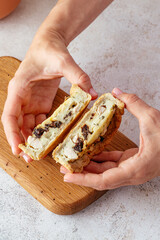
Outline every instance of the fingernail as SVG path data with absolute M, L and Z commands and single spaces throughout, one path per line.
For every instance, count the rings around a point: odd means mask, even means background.
M 98 95 L 94 89 L 92 87 L 89 91 L 90 95 L 94 97 L 96 97 Z
M 123 92 L 118 88 L 114 88 L 112 92 L 117 96 L 122 94 Z
M 12 152 L 15 156 L 16 155 L 16 151 L 14 147 L 12 145 L 11 150 L 12 148 Z
M 66 179 L 68 178 L 64 176 L 64 182 L 72 182 L 68 179 Z
M 66 172 L 60 169 L 60 172 L 63 174 L 67 173 Z
M 23 155 L 24 160 L 28 163 L 28 159 L 27 156 Z

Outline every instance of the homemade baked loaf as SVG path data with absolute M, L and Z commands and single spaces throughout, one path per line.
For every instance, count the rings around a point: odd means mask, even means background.
M 62 143 L 57 146 L 53 152 L 53 158 L 58 162 L 65 167 L 71 172 L 79 172 L 83 171 L 83 167 L 87 165 L 90 161 L 93 155 L 97 154 L 104 150 L 105 146 L 109 143 L 119 127 L 121 122 L 121 118 L 124 112 L 124 103 L 117 99 L 112 96 L 114 95 L 107 93 L 103 95 L 95 102 L 93 106 L 83 117 L 77 124 L 70 132 L 66 137 Z
M 62 141 L 64 137 L 68 132 L 83 112 L 88 105 L 91 100 L 91 95 L 85 92 L 79 87 L 76 85 L 72 85 L 70 92 L 70 97 L 65 100 L 63 104 L 62 104 L 56 109 L 52 115 L 40 124 L 35 127 L 32 133 L 32 136 L 29 136 L 26 143 L 24 144 L 19 144 L 19 148 L 21 149 L 33 159 L 35 160 L 39 160 L 45 156 L 52 150 Z

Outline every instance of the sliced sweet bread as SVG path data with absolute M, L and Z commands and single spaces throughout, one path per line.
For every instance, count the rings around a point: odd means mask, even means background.
M 79 87 L 76 85 L 72 85 L 70 92 L 70 97 L 65 100 L 54 112 L 52 115 L 40 124 L 35 127 L 33 131 L 31 136 L 29 136 L 25 144 L 19 144 L 19 148 L 21 149 L 33 159 L 35 160 L 39 160 L 45 156 L 52 150 L 61 142 L 63 141 L 64 136 L 68 133 L 71 128 L 72 127 L 88 105 L 91 100 L 91 95 L 85 92 Z
M 104 150 L 105 146 L 110 142 L 113 136 L 119 127 L 121 122 L 121 118 L 124 112 L 124 103 L 114 97 L 111 93 L 106 93 L 99 98 L 94 104 L 93 106 L 83 117 L 77 124 L 70 132 L 66 137 L 62 143 L 58 145 L 58 146 L 53 152 L 53 158 L 58 162 L 65 167 L 71 172 L 79 172 L 83 171 L 84 166 L 88 165 L 93 155 L 97 154 Z

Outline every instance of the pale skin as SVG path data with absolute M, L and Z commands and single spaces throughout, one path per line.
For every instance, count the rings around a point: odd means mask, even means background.
M 97 99 L 97 94 L 92 85 L 89 77 L 75 62 L 66 48 L 72 40 L 81 33 L 113 0 L 101 0 L 97 1 L 93 0 L 60 0 L 55 6 L 42 24 L 37 32 L 29 49 L 23 61 L 17 71 L 14 77 L 10 82 L 8 88 L 8 94 L 4 109 L 2 116 L 2 121 L 7 139 L 11 147 L 13 154 L 22 156 L 28 163 L 33 160 L 18 148 L 18 144 L 24 142 L 31 133 L 34 127 L 46 119 L 46 115 L 50 110 L 57 90 L 60 82 L 60 78 L 64 76 L 69 82 L 77 84 L 83 89 L 91 94 L 93 99 Z M 127 185 L 137 185 L 145 182 L 160 175 L 160 148 L 159 144 L 160 140 L 160 112 L 149 106 L 135 95 L 123 93 L 118 89 L 114 89 L 112 93 L 126 104 L 126 109 L 138 119 L 140 128 L 140 147 L 122 152 L 117 151 L 111 152 L 103 152 L 99 155 L 95 157 L 85 169 L 83 173 L 68 173 L 64 167 L 61 167 L 61 172 L 65 174 L 64 181 L 91 187 L 95 189 L 102 190 L 111 189 Z

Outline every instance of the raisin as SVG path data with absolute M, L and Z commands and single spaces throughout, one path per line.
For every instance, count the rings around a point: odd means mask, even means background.
M 102 142 L 105 138 L 101 136 L 100 137 L 100 141 Z
M 45 124 L 44 130 L 43 128 L 35 128 L 33 132 L 34 135 L 38 138 L 40 138 L 41 137 L 43 133 L 48 131 L 50 127 L 53 128 L 60 128 L 60 127 L 62 123 L 61 121 L 54 121 L 50 124 Z
M 50 124 L 45 124 L 45 131 L 47 132 L 49 130 Z
M 73 104 L 72 107 L 73 108 L 77 105 Z
M 93 133 L 89 131 L 89 127 L 85 124 L 82 128 L 82 134 L 85 140 L 87 139 L 89 132 L 91 134 Z
M 35 128 L 33 132 L 34 135 L 38 138 L 40 138 L 42 134 L 43 134 L 45 130 L 41 128 Z
M 60 128 L 60 127 L 62 123 L 61 121 L 52 121 L 52 123 L 50 125 L 51 128 Z
M 72 115 L 72 111 L 71 111 L 67 114 L 66 115 L 64 118 L 64 119 L 69 118 L 67 117 Z
M 106 105 L 100 105 L 105 108 L 106 108 Z
M 83 140 L 80 138 L 78 138 L 76 143 L 74 147 L 74 150 L 79 151 L 77 152 L 82 152 L 83 146 Z

